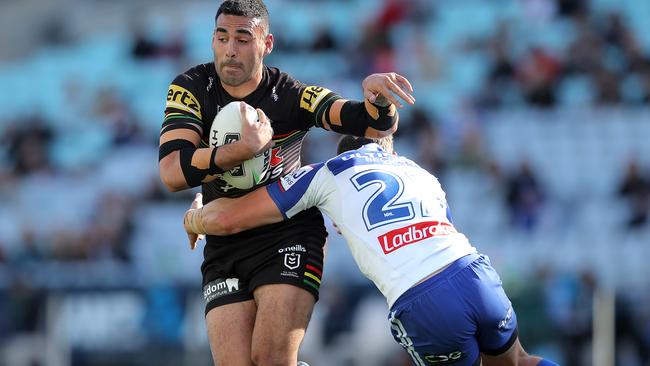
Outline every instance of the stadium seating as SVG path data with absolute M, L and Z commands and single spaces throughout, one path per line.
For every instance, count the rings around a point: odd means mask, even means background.
M 202 253 L 188 251 L 180 220 L 192 194 L 164 194 L 158 178 L 157 143 L 167 87 L 175 75 L 195 64 L 210 61 L 214 4 L 194 2 L 151 8 L 144 27 L 152 39 L 163 40 L 180 34 L 185 48 L 182 57 L 134 58 L 126 2 L 118 2 L 111 14 L 95 14 L 95 18 L 115 21 L 113 31 L 96 30 L 62 46 L 41 47 L 20 60 L 0 63 L 0 85 L 9 92 L 0 123 L 0 291 L 10 291 L 14 277 L 36 267 L 40 270 L 26 276 L 34 287 L 47 293 L 49 311 L 56 313 L 55 335 L 79 348 L 115 347 L 124 328 L 144 344 L 147 336 L 139 327 L 115 327 L 144 321 L 148 286 L 164 284 L 185 291 L 182 346 L 188 353 L 208 347 L 203 332 L 203 306 L 197 291 Z M 495 90 L 504 101 L 500 108 L 485 108 L 482 99 L 489 87 L 495 61 L 489 46 L 502 23 L 510 27 L 508 53 L 517 69 L 531 47 L 540 47 L 564 61 L 579 33 L 575 20 L 554 14 L 549 2 L 458 0 L 445 2 L 411 1 L 417 11 L 391 27 L 388 36 L 397 68 L 412 80 L 418 105 L 431 117 L 444 141 L 447 166 L 439 173 L 457 225 L 481 251 L 488 253 L 507 285 L 522 286 L 542 268 L 548 268 L 559 278 L 566 274 L 577 278 L 583 270 L 593 270 L 603 287 L 631 293 L 647 293 L 650 268 L 645 264 L 650 252 L 650 223 L 634 230 L 625 226 L 629 208 L 617 193 L 628 161 L 636 159 L 646 172 L 650 167 L 650 106 L 644 96 L 642 75 L 624 70 L 620 78 L 621 102 L 598 106 L 598 83 L 593 74 L 568 72 L 555 84 L 556 107 L 546 109 L 526 103 L 517 70 L 509 81 L 515 88 Z M 323 85 L 348 97 L 361 98 L 360 81 L 372 67 L 372 54 L 357 56 L 369 25 L 383 9 L 370 0 L 324 1 L 268 0 L 277 47 L 266 61 L 308 84 Z M 393 345 L 378 322 L 384 305 L 373 296 L 361 300 L 353 326 L 332 343 L 337 352 L 325 352 L 323 335 L 309 334 L 303 347 L 312 366 L 319 366 L 318 357 L 334 357 L 354 365 L 379 364 L 378 344 Z M 55 257 L 57 238 L 90 230 L 107 194 L 125 198 L 135 206 L 124 230 L 128 261 L 106 248 L 88 258 L 68 260 Z M 524 161 L 529 161 L 545 195 L 537 225 L 529 231 L 512 225 L 505 197 L 504 179 Z M 31 128 L 29 118 L 38 117 L 54 133 L 48 148 L 49 170 L 14 175 L 16 159 L 11 150 L 15 131 Z M 598 22 L 609 11 L 619 11 L 646 56 L 650 58 L 650 1 L 591 0 L 591 17 Z M 366 282 L 351 261 L 347 248 L 328 223 L 330 242 L 323 292 L 330 286 L 354 288 Z M 494 161 L 503 174 L 500 181 L 483 167 L 456 164 L 464 131 L 470 126 L 479 131 L 487 160 Z M 100 92 L 112 90 L 123 113 L 140 132 L 124 143 L 116 143 L 116 135 L 126 127 L 97 112 Z M 331 157 L 333 139 L 316 130 L 308 135 L 304 154 L 313 162 Z M 318 30 L 329 30 L 338 46 L 330 50 L 310 51 Z M 396 140 L 398 153 L 418 157 L 417 132 Z M 315 312 L 309 332 L 322 332 L 328 320 L 326 303 Z M 621 54 L 610 50 L 603 55 L 607 67 L 624 68 Z M 31 231 L 41 252 L 31 254 L 25 243 Z M 550 354 L 560 352 L 558 342 L 535 344 Z M 115 290 L 104 304 L 93 291 L 98 288 Z M 549 304 L 572 293 L 563 287 L 548 297 Z M 408 108 L 402 111 L 402 127 L 416 125 Z M 62 288 L 61 298 L 48 295 Z

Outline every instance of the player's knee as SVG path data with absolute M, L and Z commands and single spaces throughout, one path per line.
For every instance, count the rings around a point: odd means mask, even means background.
M 254 365 L 259 366 L 283 366 L 292 365 L 296 360 L 297 356 L 290 351 L 288 347 L 280 345 L 274 345 L 269 343 L 265 345 L 254 346 L 251 353 L 251 357 Z
M 268 354 L 266 355 L 254 354 L 252 359 L 254 366 L 286 366 L 292 364 L 290 359 L 286 357 L 280 357 L 276 354 Z

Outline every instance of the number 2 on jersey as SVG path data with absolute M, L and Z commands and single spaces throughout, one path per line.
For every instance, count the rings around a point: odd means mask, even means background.
M 366 202 L 363 209 L 363 218 L 368 231 L 387 224 L 408 220 L 414 218 L 414 212 L 412 202 L 397 202 L 403 193 L 404 188 L 404 184 L 400 177 L 387 171 L 377 170 L 367 170 L 359 173 L 350 178 L 351 181 L 357 190 L 360 191 L 373 185 L 377 189 Z

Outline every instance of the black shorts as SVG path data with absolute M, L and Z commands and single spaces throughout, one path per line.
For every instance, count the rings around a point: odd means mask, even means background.
M 237 236 L 234 241 L 228 239 L 228 242 L 208 241 L 204 250 L 204 261 L 202 266 L 203 282 L 203 296 L 206 304 L 205 315 L 213 308 L 224 305 L 253 299 L 253 291 L 259 286 L 269 284 L 289 284 L 308 290 L 318 300 L 319 289 L 322 275 L 324 250 L 327 234 L 319 212 L 317 218 L 299 219 L 295 222 L 284 222 L 288 225 L 274 226 L 250 236 Z

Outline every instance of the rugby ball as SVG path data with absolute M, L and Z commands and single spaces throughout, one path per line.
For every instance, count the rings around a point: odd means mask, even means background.
M 271 149 L 268 149 L 226 172 L 220 178 L 233 187 L 240 189 L 249 189 L 262 182 L 266 176 L 270 163 Z M 210 137 L 210 146 L 222 146 L 237 141 L 241 139 L 242 121 L 240 110 L 240 101 L 236 101 L 228 104 L 219 110 L 212 123 Z M 251 106 L 246 103 L 246 112 L 247 118 L 259 121 L 256 110 Z

